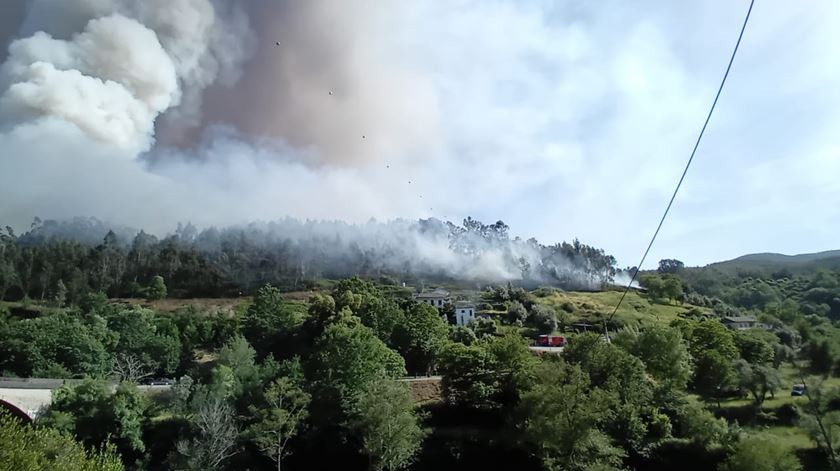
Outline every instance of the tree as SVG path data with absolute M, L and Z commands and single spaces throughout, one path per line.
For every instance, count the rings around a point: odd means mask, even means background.
M 829 389 L 820 381 L 815 379 L 806 382 L 804 375 L 800 368 L 801 380 L 806 388 L 806 396 L 808 400 L 801 408 L 801 414 L 800 425 L 817 444 L 820 449 L 824 452 L 828 459 L 832 470 L 836 471 L 840 470 L 840 435 L 837 431 L 840 427 L 840 411 L 833 410 L 831 403 L 833 398 L 840 396 L 840 392 L 837 388 Z
M 147 398 L 131 383 L 120 383 L 112 393 L 105 381 L 88 379 L 74 387 L 63 387 L 55 392 L 51 403 L 46 413 L 38 419 L 39 423 L 74 435 L 91 449 L 96 449 L 108 444 L 114 445 L 126 462 L 131 462 L 140 457 L 145 450 L 145 445 L 142 439 L 142 429 Z
M 121 382 L 126 381 L 136 383 L 140 380 L 151 375 L 152 371 L 149 367 L 147 363 L 132 355 L 121 353 L 114 357 L 111 375 Z
M 355 415 L 355 427 L 361 436 L 363 453 L 368 456 L 373 470 L 379 471 L 383 470 L 392 471 L 407 467 L 421 446 L 425 433 L 418 423 L 420 417 L 415 411 L 415 406 L 407 384 L 385 379 L 381 379 L 370 383 L 361 396 Z
M 488 318 L 479 317 L 471 321 L 471 327 L 478 338 L 486 338 L 495 336 L 498 332 L 498 326 L 495 320 Z
M 534 380 L 534 376 L 539 362 L 529 349 L 526 341 L 517 333 L 508 332 L 505 336 L 489 337 L 481 341 L 480 345 L 486 350 L 490 358 L 489 364 L 494 380 L 494 384 L 498 391 L 493 400 L 503 406 L 515 405 L 519 401 L 521 393 L 530 388 Z
M 361 324 L 357 318 L 352 317 L 327 326 L 316 342 L 314 352 L 310 357 L 307 366 L 307 376 L 312 384 L 314 400 L 330 403 L 326 407 L 338 405 L 344 413 L 354 409 L 362 393 L 370 382 L 382 378 L 396 378 L 406 375 L 404 360 L 380 340 L 371 329 Z
M 674 259 L 661 259 L 658 265 L 657 272 L 661 274 L 674 274 L 680 272 L 684 268 L 684 264 L 682 261 Z
M 613 446 L 607 436 L 597 428 L 598 423 L 604 419 L 607 411 L 607 401 L 602 391 L 591 387 L 586 374 L 577 366 L 562 361 L 543 363 L 539 369 L 535 386 L 523 395 L 518 411 L 522 419 L 520 426 L 526 440 L 540 457 L 547 470 L 573 470 L 606 469 L 619 466 L 624 454 L 622 450 Z
M 450 341 L 454 342 L 458 342 L 468 346 L 472 344 L 477 341 L 477 337 L 473 330 L 466 326 L 451 326 L 449 337 Z
M 65 312 L 60 312 L 32 319 L 27 319 L 0 324 L 0 369 L 10 372 L 22 377 L 40 376 L 45 378 L 47 373 L 68 377 L 85 375 L 100 376 L 108 372 L 110 367 L 110 360 L 105 343 L 110 342 L 113 335 L 102 325 L 84 323 L 77 317 Z
M 743 437 L 737 444 L 733 452 L 719 468 L 720 471 L 752 471 L 756 470 L 777 471 L 798 471 L 802 469 L 801 463 L 788 447 L 780 446 L 774 438 L 758 435 Z
M 63 281 L 64 280 L 59 279 L 56 285 L 54 296 L 54 302 L 57 307 L 63 307 L 67 299 L 68 290 Z
M 150 285 L 147 290 L 147 299 L 152 300 L 158 300 L 166 298 L 167 294 L 167 289 L 164 280 L 162 276 L 157 275 L 154 276 Z
M 551 308 L 547 306 L 539 304 L 535 304 L 531 309 L 528 323 L 535 328 L 542 334 L 550 334 L 557 329 L 557 323 L 556 312 Z
M 753 397 L 754 402 L 758 407 L 763 403 L 769 393 L 772 397 L 781 385 L 781 380 L 778 371 L 766 365 L 753 365 L 742 359 L 736 362 L 735 367 L 737 374 L 740 388 L 749 392 Z
M 442 377 L 442 390 L 445 401 L 452 405 L 481 409 L 491 408 L 495 406 L 493 399 L 499 391 L 498 379 L 493 370 L 493 358 L 481 344 L 474 344 L 469 346 L 458 343 L 451 343 L 444 348 L 439 363 L 438 370 Z
M 94 471 L 120 471 L 124 469 L 119 457 L 112 447 L 98 448 L 87 452 L 84 446 L 76 441 L 68 434 L 63 434 L 55 429 L 35 427 L 22 423 L 5 412 L 0 412 L 0 469 L 20 471 L 61 470 Z
M 255 367 L 255 362 L 256 352 L 244 337 L 240 336 L 235 336 L 228 341 L 219 351 L 219 363 L 229 367 L 239 377 L 248 375 Z
M 311 396 L 301 389 L 293 378 L 283 377 L 272 382 L 264 392 L 265 407 L 251 409 L 257 420 L 248 430 L 248 434 L 263 453 L 277 463 L 277 470 L 281 470 L 282 461 L 290 452 L 287 447 L 290 440 L 297 435 L 308 415 L 308 407 Z
M 689 350 L 695 361 L 695 368 L 693 380 L 693 389 L 706 399 L 719 398 L 722 392 L 734 384 L 736 378 L 733 363 L 738 357 L 738 352 L 733 333 L 716 320 L 708 320 L 687 326 L 689 333 Z
M 301 322 L 301 313 L 297 311 L 290 305 L 284 302 L 279 289 L 269 285 L 266 285 L 258 290 L 253 303 L 248 308 L 243 320 L 242 332 L 245 337 L 254 347 L 261 359 L 271 353 L 277 353 L 278 347 L 289 343 L 293 334 Z M 285 355 L 275 355 L 279 358 Z
M 407 370 L 413 374 L 428 374 L 433 370 L 436 358 L 443 347 L 448 341 L 449 328 L 435 308 L 425 304 L 418 304 L 413 307 L 406 317 L 405 323 L 395 329 L 394 338 L 396 344 L 405 361 Z
M 525 307 L 521 303 L 517 301 L 512 301 L 508 308 L 507 315 L 507 319 L 510 324 L 516 325 L 520 326 L 524 324 L 528 317 L 528 313 Z
M 614 412 L 609 421 L 602 428 L 626 448 L 640 453 L 645 446 L 650 437 L 649 429 L 655 416 L 648 413 L 652 404 L 652 386 L 646 375 L 644 366 L 640 360 L 619 347 L 604 341 L 597 334 L 585 334 L 575 338 L 563 354 L 570 363 L 578 363 L 582 370 L 588 374 L 592 385 L 603 390 L 609 409 Z
M 665 290 L 662 278 L 660 276 L 652 275 L 640 275 L 639 279 L 640 285 L 647 289 L 649 296 L 652 300 L 660 299 L 665 296 Z
M 184 461 L 183 466 L 192 471 L 222 469 L 225 462 L 237 452 L 236 447 L 239 430 L 232 407 L 228 404 L 224 395 L 205 386 L 200 386 L 195 389 L 190 405 L 190 412 L 187 417 L 190 423 L 191 433 L 190 438 L 183 438 L 176 445 L 176 449 Z
M 687 346 L 679 330 L 671 327 L 657 326 L 652 326 L 647 328 L 632 339 L 627 347 L 629 352 L 641 359 L 645 366 L 646 371 L 661 385 L 672 389 L 681 390 L 685 388 L 691 373 L 690 357 Z
M 810 363 L 810 368 L 812 372 L 822 374 L 826 376 L 830 373 L 835 363 L 837 355 L 834 346 L 830 340 L 825 338 L 811 338 L 805 345 L 804 350 L 804 354 Z
M 778 345 L 778 338 L 774 333 L 761 330 L 750 329 L 736 332 L 735 337 L 736 344 L 742 358 L 752 364 L 767 364 L 773 362 L 775 351 L 775 345 Z
M 682 299 L 683 293 L 683 287 L 682 283 L 678 277 L 672 276 L 668 276 L 663 280 L 662 285 L 662 294 L 671 300 L 672 302 L 677 300 Z
M 695 360 L 695 370 L 693 388 L 700 396 L 707 400 L 718 399 L 721 397 L 721 393 L 734 385 L 736 378 L 732 360 L 723 356 L 721 353 L 715 350 L 711 350 Z
M 178 366 L 180 361 L 181 346 L 176 326 L 172 325 L 176 332 L 169 332 L 160 328 L 156 313 L 148 309 L 118 309 L 109 311 L 106 315 L 107 326 L 119 336 L 113 351 L 117 354 L 123 354 L 131 356 L 143 362 L 152 371 L 167 375 L 174 373 Z

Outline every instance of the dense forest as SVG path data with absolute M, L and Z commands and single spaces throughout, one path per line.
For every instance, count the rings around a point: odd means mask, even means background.
M 568 288 L 597 289 L 615 275 L 615 259 L 603 251 L 576 241 L 545 246 L 532 239 L 510 238 L 509 227 L 501 221 L 488 225 L 467 217 L 461 226 L 435 219 L 354 225 L 339 222 L 283 220 L 269 223 L 256 223 L 243 227 L 197 229 L 190 224 L 180 225 L 174 233 L 162 238 L 124 228 L 114 228 L 98 220 L 78 218 L 70 221 L 35 220 L 30 230 L 18 236 L 10 227 L 0 235 L 0 299 L 56 299 L 77 303 L 86 292 L 103 292 L 112 297 L 142 296 L 156 275 L 164 277 L 172 297 L 216 297 L 249 294 L 267 282 L 287 290 L 307 289 L 318 279 L 334 279 L 357 275 L 373 278 L 386 275 L 400 280 L 454 281 L 473 284 L 517 280 L 530 284 L 551 284 Z

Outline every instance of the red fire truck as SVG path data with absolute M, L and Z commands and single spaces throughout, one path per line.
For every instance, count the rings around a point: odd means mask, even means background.
M 566 338 L 562 336 L 546 335 L 540 335 L 537 339 L 536 343 L 538 346 L 555 347 L 561 347 L 566 345 Z

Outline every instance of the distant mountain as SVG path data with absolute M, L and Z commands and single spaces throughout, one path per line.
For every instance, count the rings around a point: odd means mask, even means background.
M 775 253 L 765 253 L 749 254 L 727 261 L 710 264 L 708 267 L 723 270 L 779 270 L 783 269 L 797 272 L 821 269 L 840 269 L 840 250 L 832 250 L 823 252 L 795 255 L 787 255 Z

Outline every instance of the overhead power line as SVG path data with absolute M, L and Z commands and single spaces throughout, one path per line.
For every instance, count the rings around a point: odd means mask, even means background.
M 636 279 L 638 273 L 641 269 L 655 241 L 676 197 L 694 158 L 698 148 L 720 96 L 729 74 L 749 20 L 750 16 L 755 0 L 751 0 L 750 4 L 742 25 L 739 35 L 713 102 L 687 162 L 680 178 L 658 225 L 639 263 L 633 273 L 630 281 L 626 287 L 608 320 L 612 320 Z M 607 332 L 606 320 L 604 323 L 605 335 Z

